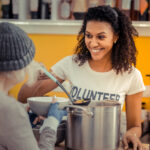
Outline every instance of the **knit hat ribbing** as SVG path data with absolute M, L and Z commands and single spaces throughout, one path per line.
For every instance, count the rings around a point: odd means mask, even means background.
M 35 47 L 32 41 L 24 31 L 20 28 L 13 24 L 5 22 L 1 23 L 0 24 L 0 71 L 9 71 L 18 70 L 23 68 L 29 64 L 32 60 L 35 54 Z

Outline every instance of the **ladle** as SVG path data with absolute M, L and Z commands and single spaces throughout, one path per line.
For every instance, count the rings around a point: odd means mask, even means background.
M 74 101 L 70 95 L 61 83 L 49 72 L 44 68 L 43 67 L 41 68 L 44 73 L 51 79 L 56 83 L 57 83 L 60 88 L 66 93 L 72 104 L 77 105 L 82 105 L 86 106 L 90 104 L 89 103 L 92 101 L 89 99 L 85 99 L 83 102 L 79 103 L 74 102 Z

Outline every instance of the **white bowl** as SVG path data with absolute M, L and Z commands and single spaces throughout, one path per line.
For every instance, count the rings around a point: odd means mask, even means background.
M 26 99 L 28 100 L 27 101 L 29 104 L 30 108 L 32 112 L 38 115 L 46 116 L 48 112 L 50 105 L 52 102 L 52 97 L 30 97 Z M 59 104 L 59 109 L 65 108 L 63 107 L 69 104 L 69 99 L 67 98 L 61 97 L 57 97 L 57 101 Z

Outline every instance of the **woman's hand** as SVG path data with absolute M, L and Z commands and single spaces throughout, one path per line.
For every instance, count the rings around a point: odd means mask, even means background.
M 131 143 L 133 146 L 133 150 L 145 150 L 145 149 L 142 145 L 141 141 L 140 140 L 136 135 L 137 134 L 130 132 L 132 131 L 127 131 L 123 137 L 122 141 L 124 146 L 124 149 L 126 149 L 124 150 L 129 149 L 129 144 Z

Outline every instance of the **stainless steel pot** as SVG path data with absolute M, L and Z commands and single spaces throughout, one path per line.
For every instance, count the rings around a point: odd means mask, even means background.
M 67 149 L 78 150 L 115 150 L 119 147 L 120 135 L 120 126 L 121 108 L 121 104 L 115 101 L 111 101 L 107 100 L 102 102 L 96 101 L 92 102 L 89 106 L 83 106 L 85 107 L 77 106 L 67 106 L 68 115 L 67 126 L 67 130 L 66 145 Z

